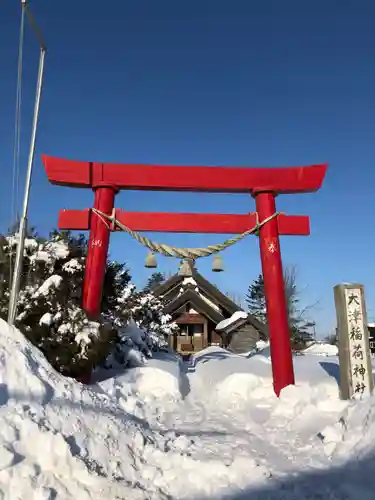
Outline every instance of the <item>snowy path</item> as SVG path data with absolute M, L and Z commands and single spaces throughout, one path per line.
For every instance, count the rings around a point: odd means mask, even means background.
M 271 457 L 276 470 L 289 469 L 285 456 L 276 445 L 271 447 L 264 437 L 265 429 L 254 421 L 250 415 L 238 414 L 235 408 L 224 411 L 212 402 L 202 379 L 198 376 L 187 373 L 191 392 L 181 404 L 176 412 L 166 415 L 164 420 L 158 422 L 162 427 L 172 429 L 184 436 L 189 436 L 193 439 L 198 438 L 190 450 L 199 460 L 210 459 L 220 456 L 226 464 L 232 463 L 238 457 L 246 458 L 268 467 L 271 461 Z
M 190 487 L 189 494 L 195 492 L 207 497 L 219 491 L 241 489 L 251 485 L 263 484 L 271 478 L 281 478 L 299 472 L 302 460 L 305 468 L 315 469 L 329 466 L 329 460 L 318 434 L 321 429 L 337 420 L 337 406 L 327 407 L 323 412 L 302 397 L 305 387 L 299 390 L 294 388 L 281 401 L 274 396 L 271 385 L 267 386 L 261 385 L 258 390 L 251 388 L 253 400 L 239 397 L 249 374 L 235 374 L 231 383 L 227 372 L 215 380 L 207 370 L 184 363 L 180 367 L 178 387 L 182 397 L 166 401 L 160 398 L 154 400 L 146 399 L 145 403 L 138 411 L 138 416 L 146 419 L 153 429 L 159 431 L 165 439 L 165 451 L 179 454 L 184 458 L 179 465 L 181 472 L 194 478 L 196 488 Z M 168 484 L 168 490 L 178 498 L 187 498 L 185 489 L 175 486 L 182 482 L 175 477 L 175 485 Z M 226 365 L 210 361 L 209 366 L 217 377 L 219 367 L 222 372 Z M 149 465 L 157 463 L 151 454 L 146 457 Z
M 342 430 L 333 430 L 346 404 L 339 400 L 337 382 L 332 375 L 337 367 L 337 360 L 308 356 L 295 360 L 297 385 L 286 389 L 278 399 L 273 392 L 270 362 L 267 356 L 239 357 L 224 351 L 209 348 L 190 363 L 183 363 L 174 358 L 149 360 L 148 366 L 131 371 L 108 382 L 105 390 L 117 399 L 119 406 L 148 426 L 157 437 L 153 446 L 145 446 L 141 452 L 143 483 L 158 487 L 160 492 L 174 499 L 217 499 L 228 493 L 256 488 L 277 488 L 276 480 L 288 481 L 301 474 L 301 464 L 304 473 L 314 471 L 318 473 L 332 466 L 331 458 Z

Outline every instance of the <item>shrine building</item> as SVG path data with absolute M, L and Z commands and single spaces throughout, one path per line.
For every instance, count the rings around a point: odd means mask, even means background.
M 162 299 L 166 304 L 164 311 L 172 316 L 173 320 L 179 325 L 179 332 L 169 338 L 170 347 L 180 354 L 185 355 L 196 353 L 209 346 L 220 346 L 236 353 L 249 352 L 255 348 L 257 341 L 261 340 L 266 341 L 268 337 L 267 327 L 253 316 L 249 314 L 225 295 L 214 285 L 204 278 L 196 269 L 195 262 L 191 259 L 183 259 L 179 271 L 167 280 L 152 290 L 154 294 Z

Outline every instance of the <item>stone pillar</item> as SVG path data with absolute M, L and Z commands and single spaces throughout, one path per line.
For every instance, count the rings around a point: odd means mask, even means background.
M 359 398 L 372 393 L 374 385 L 372 371 L 366 310 L 363 285 L 357 284 L 339 284 L 334 287 L 334 295 L 337 319 L 337 326 L 339 353 L 340 369 L 340 395 L 342 399 Z

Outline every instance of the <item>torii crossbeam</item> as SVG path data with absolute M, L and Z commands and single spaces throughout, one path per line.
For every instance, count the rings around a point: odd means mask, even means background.
M 275 197 L 279 194 L 291 194 L 315 192 L 321 187 L 327 168 L 326 164 L 303 167 L 271 168 L 172 166 L 100 163 L 66 160 L 43 155 L 42 159 L 49 180 L 52 184 L 80 188 L 91 188 L 95 191 L 94 208 L 108 216 L 115 214 L 117 220 L 134 231 L 184 232 L 189 233 L 242 233 L 276 213 Z M 283 388 L 294 383 L 294 376 L 279 238 L 279 235 L 310 235 L 309 216 L 291 216 L 280 214 L 261 227 L 259 232 L 260 250 L 265 290 L 272 365 L 275 392 L 278 396 Z M 115 196 L 118 190 L 144 190 L 237 193 L 247 193 L 255 198 L 256 212 L 242 215 L 220 214 L 157 213 L 125 212 L 114 208 Z M 99 315 L 103 282 L 111 230 L 115 231 L 116 227 L 109 227 L 90 209 L 78 210 L 61 210 L 59 218 L 59 229 L 90 230 L 89 246 L 86 262 L 83 307 L 89 316 L 94 318 Z

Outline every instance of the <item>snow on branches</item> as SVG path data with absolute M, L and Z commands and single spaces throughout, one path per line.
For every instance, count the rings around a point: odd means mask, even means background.
M 54 232 L 48 240 L 40 238 L 36 235 L 29 235 L 25 242 L 22 280 L 18 301 L 17 327 L 26 335 L 28 339 L 42 351 L 53 366 L 63 374 L 78 377 L 96 366 L 103 364 L 112 352 L 118 363 L 129 364 L 139 363 L 153 351 L 167 347 L 167 336 L 175 332 L 178 328 L 169 315 L 163 314 L 164 304 L 150 292 L 137 292 L 126 266 L 115 261 L 108 261 L 103 288 L 102 315 L 98 322 L 89 321 L 81 306 L 87 243 L 85 236 L 74 237 L 67 233 Z M 10 280 L 18 238 L 17 234 L 1 238 L 0 245 L 3 257 L 0 261 L 0 280 L 2 287 L 0 298 L 0 317 L 6 318 L 9 298 Z
M 99 323 L 92 323 L 81 308 L 81 302 L 86 250 L 86 242 L 83 237 L 73 238 L 67 233 L 54 233 L 48 241 L 30 237 L 26 239 L 25 245 L 22 282 L 18 300 L 18 313 L 16 319 L 16 325 L 34 345 L 38 347 L 57 370 L 65 375 L 78 376 L 90 369 L 109 353 L 106 347 L 110 339 L 110 329 Z M 18 239 L 16 234 L 3 239 L 2 251 L 5 256 L 4 263 L 10 276 Z M 3 294 L 0 314 L 4 317 L 7 312 L 9 293 L 9 278 Z
M 117 330 L 116 345 L 113 354 L 114 359 L 121 364 L 125 364 L 138 365 L 144 363 L 144 358 L 150 357 L 153 351 L 168 349 L 168 336 L 178 331 L 178 325 L 172 319 L 170 315 L 164 313 L 164 303 L 158 298 L 150 292 L 145 291 L 137 292 L 134 284 L 128 283 L 119 296 L 115 307 L 113 320 Z M 140 355 L 135 354 L 136 350 Z M 112 358 L 109 363 L 113 363 Z

